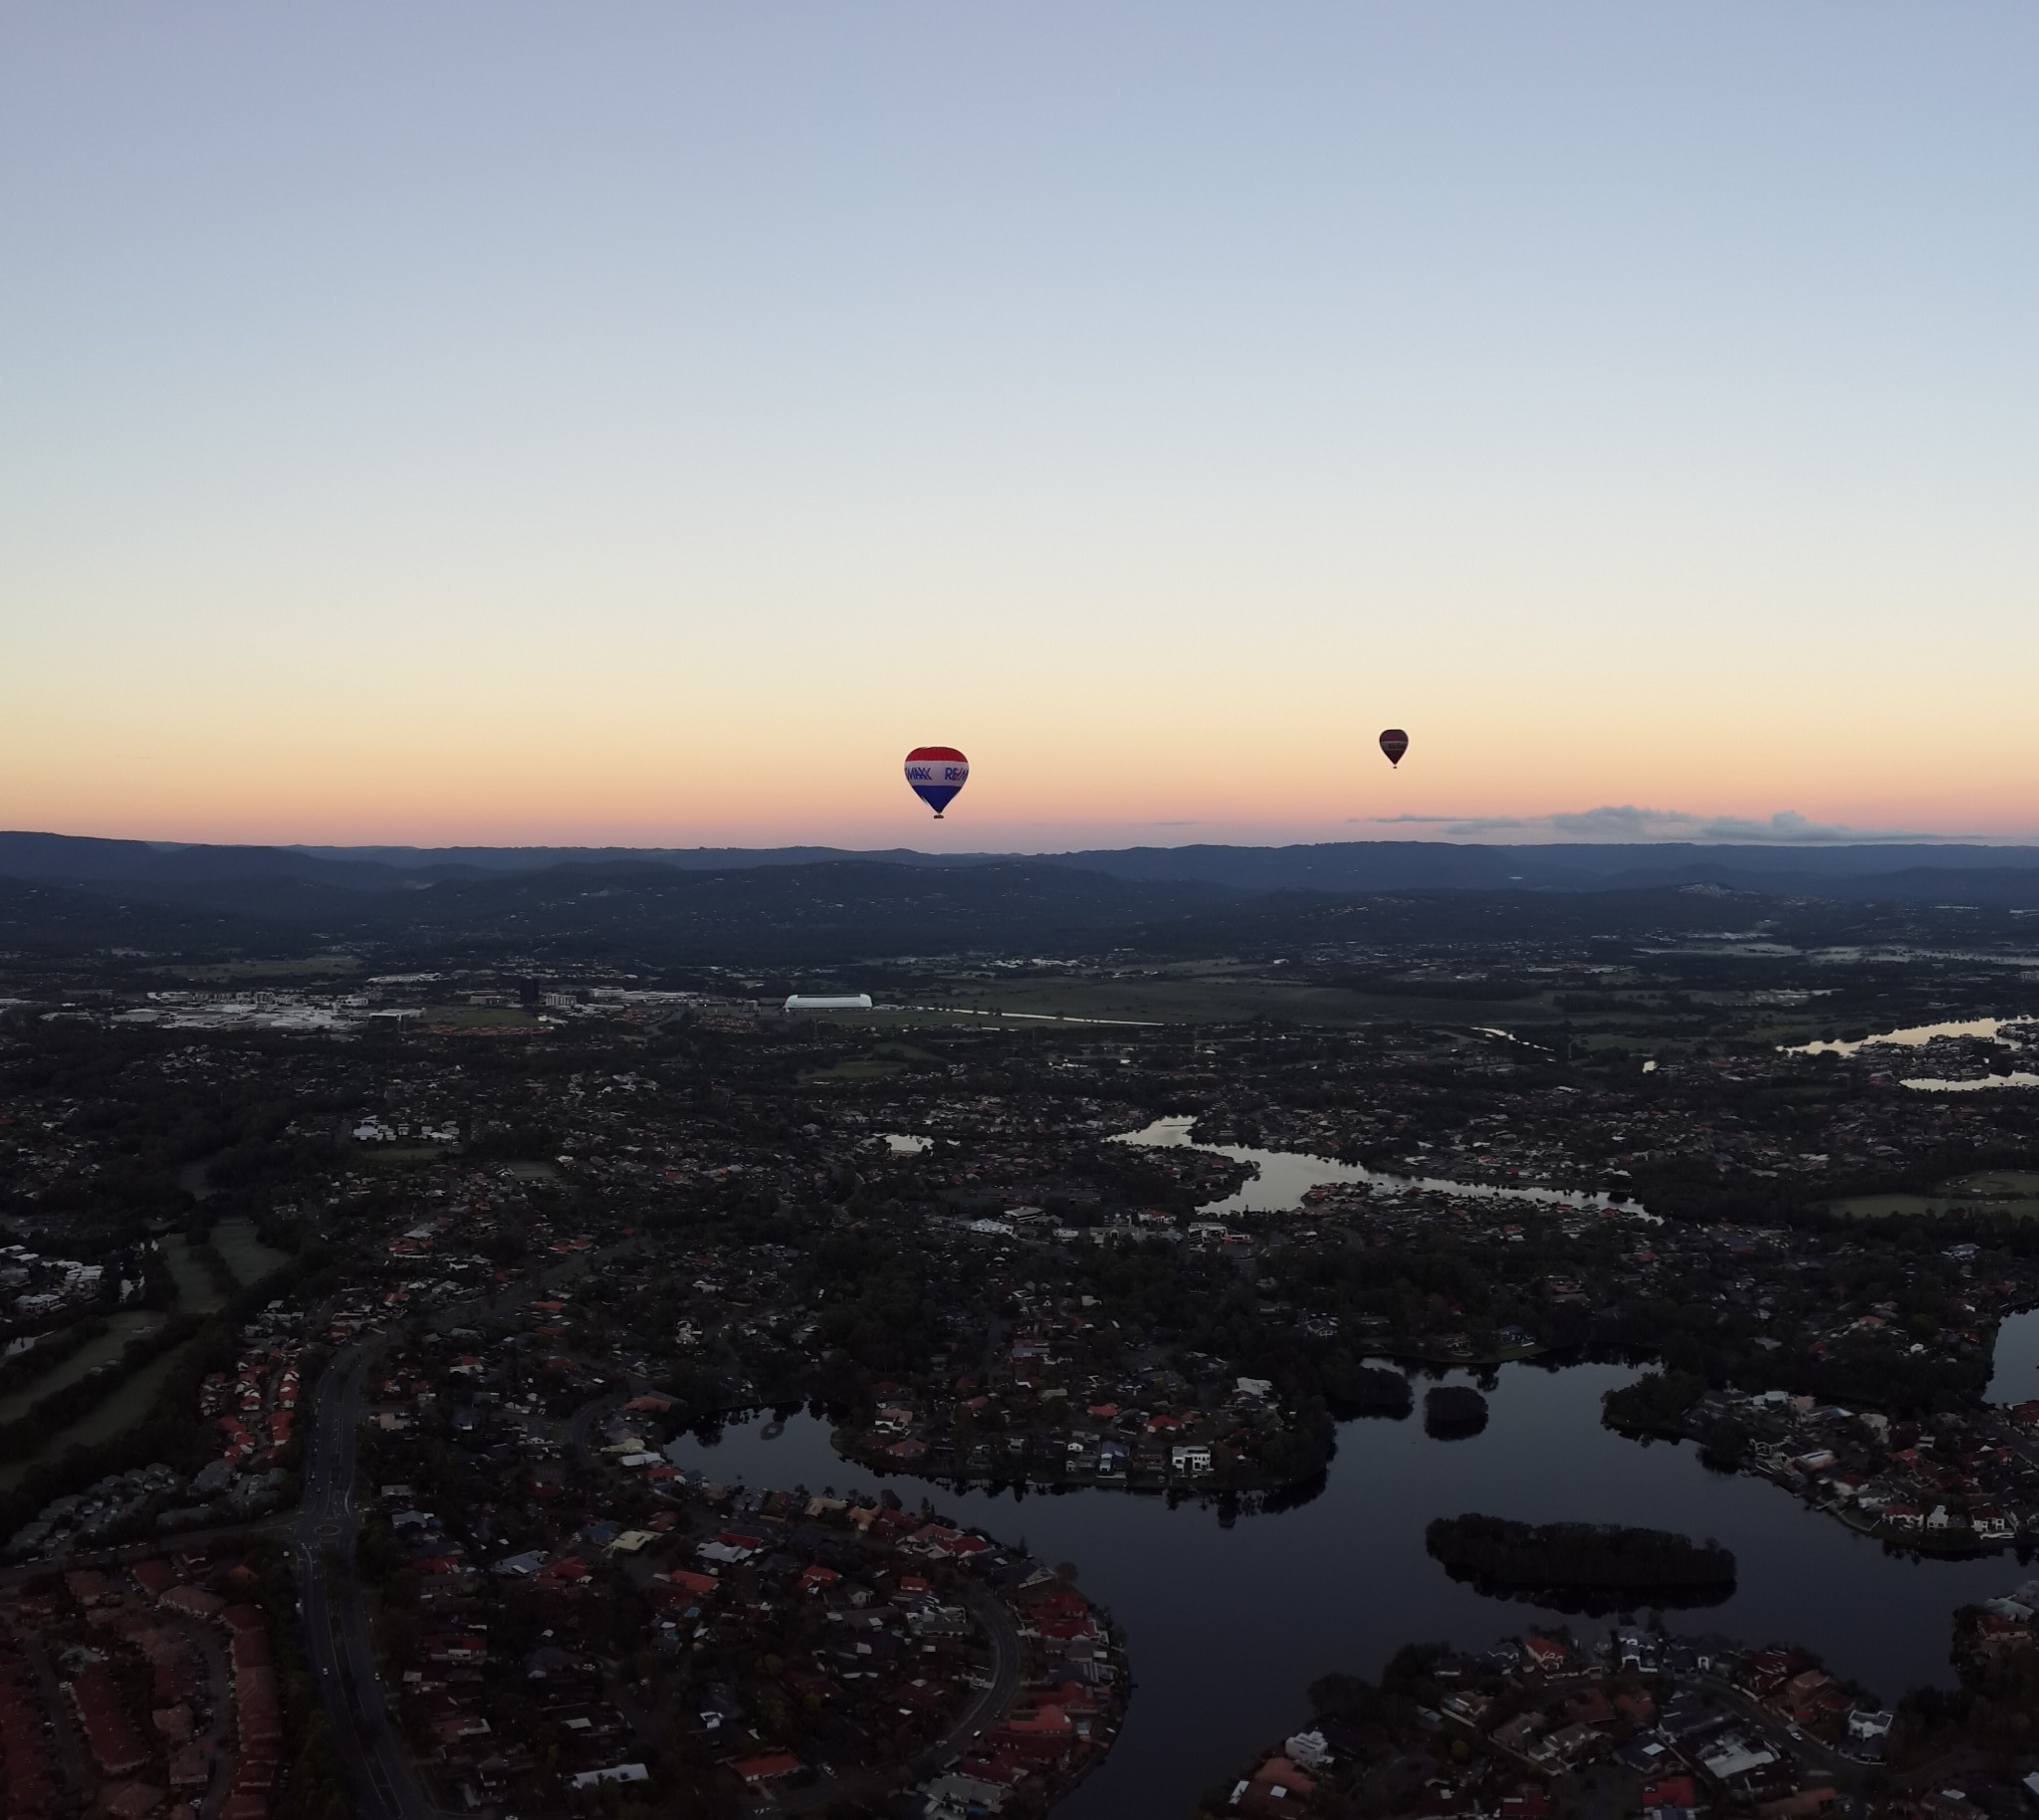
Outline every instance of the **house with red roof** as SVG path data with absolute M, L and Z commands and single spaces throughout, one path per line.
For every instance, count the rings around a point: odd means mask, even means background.
M 762 1753 L 733 1760 L 729 1766 L 748 1786 L 757 1787 L 796 1773 L 802 1766 L 798 1757 L 784 1751 Z
M 1522 1652 L 1528 1666 L 1536 1671 L 1547 1674 L 1562 1671 L 1569 1661 L 1569 1653 L 1564 1645 L 1553 1639 L 1532 1635 L 1523 1640 Z

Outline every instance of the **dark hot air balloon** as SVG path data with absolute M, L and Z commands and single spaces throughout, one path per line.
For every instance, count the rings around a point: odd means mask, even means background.
M 1393 767 L 1399 767 L 1400 761 L 1407 751 L 1410 743 L 1408 734 L 1402 730 L 1390 728 L 1379 735 L 1379 746 Z
M 946 747 L 933 746 L 913 749 L 906 757 L 904 771 L 908 785 L 933 810 L 936 818 L 941 818 L 944 810 L 963 788 L 969 776 L 969 764 L 962 752 Z

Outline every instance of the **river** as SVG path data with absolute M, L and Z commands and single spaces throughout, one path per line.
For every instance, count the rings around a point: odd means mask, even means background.
M 1617 1204 L 1604 1193 L 1462 1183 L 1446 1179 L 1391 1174 L 1306 1153 L 1228 1145 L 1197 1145 L 1191 1137 L 1194 1117 L 1166 1116 L 1113 1141 L 1141 1147 L 1193 1147 L 1252 1165 L 1255 1174 L 1233 1195 L 1201 1205 L 1197 1212 L 1201 1218 L 1220 1219 L 1235 1213 L 1280 1212 L 1296 1210 L 1308 1189 L 1326 1184 L 1371 1183 L 1392 1192 L 1424 1191 L 1475 1198 L 1509 1200 L 1553 1206 L 1611 1208 L 1618 1205 L 1633 1217 L 1643 1212 L 1635 1202 Z
M 1441 1641 L 1476 1646 L 1562 1614 L 1485 1597 L 1451 1580 L 1424 1550 L 1429 1519 L 1473 1509 L 1529 1521 L 1574 1519 L 1654 1525 L 1723 1541 L 1738 1557 L 1738 1590 L 1721 1606 L 1667 1616 L 1673 1628 L 1809 1644 L 1838 1675 L 1859 1679 L 1891 1700 L 1915 1683 L 1948 1684 L 1949 1619 L 1955 1605 L 2007 1591 L 2027 1575 L 2010 1556 L 1928 1563 L 1890 1553 L 1760 1479 L 1708 1471 L 1690 1445 L 1629 1442 L 1600 1425 L 1601 1395 L 1637 1375 L 1624 1366 L 1509 1364 L 1492 1375 L 1487 1428 L 1470 1439 L 1434 1440 L 1419 1419 L 1344 1423 L 1323 1491 L 1298 1507 L 1222 1524 L 1213 1508 L 1114 1491 L 952 1493 L 903 1475 L 881 1479 L 835 1455 L 824 1422 L 807 1414 L 732 1427 L 711 1445 L 687 1437 L 668 1451 L 678 1463 L 755 1486 L 892 1488 L 911 1503 L 925 1491 L 942 1510 L 1078 1570 L 1078 1584 L 1125 1628 L 1135 1687 L 1124 1730 L 1102 1767 L 1055 1811 L 1069 1820 L 1189 1816 L 1200 1791 L 1241 1773 L 1253 1749 L 1283 1736 L 1307 1718 L 1306 1685 L 1333 1668 L 1373 1676 L 1404 1642 Z M 1226 1150 L 1260 1166 L 1253 1183 L 1208 1211 L 1289 1208 L 1316 1181 L 1370 1179 L 1353 1167 L 1262 1150 Z M 2039 1393 L 2039 1313 L 2006 1322 L 1992 1397 Z M 1171 1131 L 1137 1133 L 1144 1141 L 1187 1142 L 1187 1121 L 1164 1121 Z
M 1937 1038 L 1969 1036 L 1995 1041 L 2005 1026 L 2020 1021 L 1992 1018 L 1920 1024 L 1872 1033 L 1859 1038 L 1821 1040 L 1786 1046 L 1786 1052 L 1816 1055 L 1829 1052 L 1849 1056 L 1869 1046 L 1923 1046 Z
M 1975 1037 L 2018 1049 L 2016 1038 L 2004 1034 L 2005 1030 L 2030 1028 L 2033 1020 L 1993 1018 L 1914 1025 L 1878 1032 L 1856 1039 L 1825 1040 L 1785 1046 L 1782 1052 L 1815 1055 L 1829 1052 L 1849 1057 L 1870 1046 L 1922 1047 L 1939 1038 Z M 2039 1086 L 2039 1073 L 2013 1068 L 2003 1073 L 1967 1078 L 1909 1077 L 1899 1083 L 1912 1091 L 1956 1092 Z

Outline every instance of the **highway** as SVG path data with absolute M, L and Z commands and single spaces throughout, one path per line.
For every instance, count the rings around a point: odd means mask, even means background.
M 218 1525 L 64 1558 L 64 1568 L 120 1566 L 174 1548 L 203 1547 L 270 1536 L 289 1537 L 296 1552 L 305 1648 L 332 1725 L 336 1750 L 357 1794 L 357 1815 L 374 1820 L 440 1820 L 418 1781 L 375 1672 L 353 1557 L 359 1517 L 354 1503 L 355 1445 L 364 1375 L 387 1341 L 377 1334 L 341 1350 L 328 1364 L 316 1391 L 312 1434 L 307 1447 L 302 1502 L 297 1513 L 249 1523 Z M 39 1561 L 0 1571 L 0 1586 L 14 1586 L 50 1571 L 50 1562 Z
M 358 1516 L 354 1496 L 356 1439 L 364 1377 L 387 1341 L 375 1334 L 349 1345 L 335 1356 L 320 1379 L 305 1472 L 303 1499 L 295 1526 L 306 1648 L 333 1729 L 335 1748 L 356 1792 L 356 1813 L 370 1820 L 436 1820 L 437 1812 L 418 1779 L 375 1671 L 355 1563 Z
M 393 1718 L 375 1666 L 354 1556 L 360 1516 L 355 1495 L 356 1446 L 365 1377 L 388 1344 L 387 1334 L 369 1333 L 339 1351 L 328 1364 L 318 1383 L 299 1513 L 294 1524 L 306 1649 L 333 1730 L 335 1748 L 355 1790 L 358 1820 L 442 1820 L 442 1813 L 429 1799 Z M 438 1309 L 429 1319 L 438 1327 L 584 1269 L 585 1261 L 575 1260 L 472 1300 Z M 597 1255 L 604 1257 L 624 1251 L 620 1245 Z

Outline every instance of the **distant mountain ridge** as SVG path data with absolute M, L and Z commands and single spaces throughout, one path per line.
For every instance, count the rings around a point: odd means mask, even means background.
M 1550 843 L 1497 845 L 1412 840 L 1349 842 L 1263 847 L 1200 845 L 1079 851 L 1039 857 L 1130 877 L 1203 879 L 1245 890 L 1309 889 L 1338 892 L 1416 889 L 1504 889 L 1509 888 L 1620 889 L 1688 882 L 1731 883 L 1754 889 L 1787 891 L 1920 869 L 2039 871 L 2039 847 L 1977 844 L 1866 843 L 1806 845 L 1664 843 Z
M 550 865 L 649 861 L 687 869 L 728 869 L 851 860 L 929 867 L 1023 863 L 1065 866 L 1130 879 L 1209 883 L 1248 892 L 1300 889 L 1341 892 L 1413 889 L 1629 888 L 1667 883 L 1711 882 L 1758 890 L 1815 891 L 1822 882 L 1937 871 L 1973 872 L 2039 870 L 2039 846 L 1973 843 L 1699 844 L 1692 842 L 1487 844 L 1421 840 L 1246 846 L 1206 843 L 1050 852 L 934 854 L 908 848 L 864 850 L 811 846 L 770 848 L 302 847 L 288 849 L 335 861 L 371 861 L 410 871 L 458 867 L 498 871 L 539 869 Z
M 138 843 L 97 843 L 73 856 L 41 839 L 17 845 L 0 834 L 0 947 L 45 952 L 113 943 L 138 950 L 160 943 L 392 942 L 441 953 L 570 948 L 586 960 L 652 955 L 656 963 L 773 965 L 965 951 L 1059 952 L 1253 902 L 1225 887 L 1194 882 L 1126 880 L 1089 870 L 1020 861 L 958 867 L 923 867 L 856 859 L 716 869 L 685 868 L 638 858 L 494 871 L 476 867 L 398 867 L 265 848 L 150 848 Z
M 1126 946 L 1152 954 L 1239 952 L 1377 939 L 1459 939 L 1505 926 L 1546 935 L 1711 929 L 1785 915 L 1792 899 L 1872 915 L 1953 905 L 1991 912 L 2007 934 L 2009 913 L 2039 912 L 2039 849 L 2005 847 L 1480 847 L 1441 842 L 1362 842 L 1276 848 L 1143 848 L 1036 856 L 838 853 L 822 849 L 722 850 L 427 849 L 325 849 L 159 843 L 0 832 L 0 947 L 54 952 L 68 945 L 145 948 L 154 943 L 374 942 L 434 953 L 573 949 L 585 957 L 654 956 L 659 964 L 788 964 L 965 952 L 1030 955 L 1093 953 Z
M 812 846 L 772 848 L 341 847 L 173 844 L 29 832 L 0 832 L 0 876 L 90 887 L 122 887 L 171 901 L 212 901 L 225 889 L 238 893 L 235 907 L 254 910 L 321 890 L 375 893 L 410 892 L 445 882 L 537 874 L 561 867 L 649 867 L 697 873 L 853 863 L 923 869 L 1026 866 L 1069 869 L 1138 883 L 1213 886 L 1246 895 L 1298 890 L 1342 894 L 1405 890 L 1630 890 L 1674 884 L 1708 883 L 1772 894 L 1828 896 L 1860 900 L 1921 901 L 1948 891 L 1993 903 L 2039 902 L 2039 846 L 1903 843 L 1820 844 L 1573 843 L 1490 845 L 1426 840 L 1337 842 L 1263 847 L 1208 844 L 1083 850 L 1027 855 L 1004 853 L 932 854 L 905 848 L 866 851 Z

